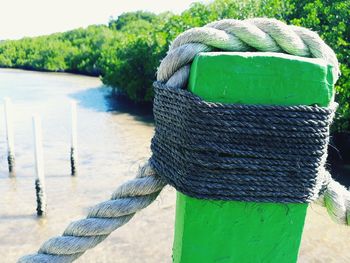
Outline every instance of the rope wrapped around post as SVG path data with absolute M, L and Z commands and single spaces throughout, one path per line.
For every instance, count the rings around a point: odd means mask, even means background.
M 226 104 L 207 102 L 186 90 L 174 89 L 160 83 L 154 83 L 155 90 L 154 111 L 156 128 L 151 147 L 153 155 L 150 161 L 151 165 L 166 182 L 188 196 L 209 200 L 230 200 L 254 202 L 289 203 L 309 203 L 318 198 L 329 182 L 329 175 L 324 168 L 327 152 L 329 129 L 336 108 L 334 104 L 329 109 L 316 106 L 289 106 Z
M 201 52 L 216 51 L 250 51 L 281 52 L 298 56 L 318 58 L 322 59 L 333 66 L 333 78 L 334 84 L 340 75 L 338 62 L 336 56 L 330 47 L 325 44 L 317 34 L 305 28 L 287 25 L 274 19 L 260 18 L 241 20 L 230 19 L 214 22 L 203 27 L 190 29 L 178 36 L 173 42 L 166 57 L 162 61 L 158 69 L 157 80 L 170 89 L 182 89 L 186 87 L 189 75 L 190 65 L 196 55 Z M 141 168 L 137 177 L 119 187 L 113 195 L 111 200 L 101 203 L 92 208 L 87 218 L 71 223 L 61 236 L 53 238 L 44 243 L 36 254 L 23 257 L 18 261 L 27 263 L 34 262 L 72 262 L 84 253 L 87 249 L 91 249 L 106 238 L 110 233 L 130 220 L 136 212 L 146 207 L 155 200 L 157 196 L 167 182 L 165 174 L 157 173 L 154 156 L 146 165 Z M 333 219 L 342 224 L 350 225 L 350 193 L 342 186 L 333 180 L 327 171 L 322 170 L 322 186 L 318 188 L 319 202 L 325 206 Z M 323 152 L 317 168 L 323 168 L 325 152 Z M 314 200 L 318 195 L 314 194 L 308 201 Z M 328 135 L 326 130 L 326 135 L 324 142 L 328 142 Z M 164 127 L 157 126 L 156 120 L 156 130 Z M 309 129 L 311 136 L 313 131 Z

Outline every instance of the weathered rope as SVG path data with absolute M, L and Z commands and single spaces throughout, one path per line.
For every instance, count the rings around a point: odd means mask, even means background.
M 198 53 L 221 50 L 222 51 L 248 51 L 281 52 L 297 56 L 317 58 L 322 59 L 332 66 L 333 82 L 335 84 L 340 75 L 339 63 L 334 52 L 317 34 L 308 29 L 302 27 L 287 25 L 282 22 L 275 19 L 263 18 L 253 18 L 244 20 L 226 19 L 210 23 L 201 28 L 193 28 L 186 31 L 181 34 L 175 39 L 170 47 L 166 57 L 162 60 L 157 73 L 157 81 L 164 83 L 169 87 L 176 89 L 182 89 L 186 87 L 189 76 L 190 66 L 194 58 Z M 342 186 L 333 180 L 326 170 L 323 173 L 325 178 L 329 178 L 329 182 L 320 198 L 319 202 L 324 205 L 332 218 L 339 223 L 350 225 L 350 193 Z
M 317 198 L 328 182 L 324 168 L 327 152 L 329 133 L 329 127 L 335 111 L 335 106 L 328 108 L 323 108 L 316 106 L 280 106 L 227 104 L 207 102 L 186 90 L 170 88 L 160 83 L 155 83 L 154 115 L 155 119 L 155 134 L 152 140 L 152 157 L 149 161 L 158 174 L 169 184 L 182 193 L 199 199 L 286 203 L 305 203 L 313 201 Z M 304 146 L 310 146 L 306 152 Z
M 200 28 L 193 28 L 186 31 L 179 35 L 173 42 L 166 57 L 162 61 L 158 69 L 157 80 L 165 83 L 169 86 L 176 88 L 185 88 L 189 74 L 189 65 L 198 53 L 218 50 L 227 51 L 251 51 L 276 52 L 282 52 L 297 56 L 319 58 L 324 60 L 329 64 L 333 66 L 333 82 L 336 82 L 340 74 L 339 65 L 334 51 L 314 32 L 302 27 L 293 26 L 289 26 L 275 19 L 261 18 L 255 18 L 251 19 L 242 20 L 227 19 L 214 22 Z
M 274 19 L 258 18 L 240 21 L 230 19 L 211 23 L 202 28 L 191 29 L 178 36 L 173 43 L 167 55 L 162 62 L 158 70 L 157 80 L 163 82 L 174 88 L 185 88 L 188 79 L 191 62 L 198 53 L 216 50 L 237 51 L 260 51 L 283 52 L 299 56 L 321 58 L 333 66 L 333 79 L 335 83 L 340 73 L 338 62 L 334 53 L 320 38 L 317 34 L 305 28 L 286 25 Z M 158 176 L 148 163 L 140 171 L 137 178 L 128 182 L 117 189 L 111 200 L 99 204 L 92 209 L 87 218 L 70 224 L 62 236 L 51 239 L 44 243 L 37 254 L 22 257 L 18 262 L 25 263 L 61 263 L 72 262 L 87 250 L 95 246 L 102 241 L 114 230 L 129 221 L 136 212 L 147 206 L 154 200 L 165 184 Z M 345 188 L 334 181 L 325 173 L 325 178 L 329 178 L 329 183 L 322 196 L 321 202 L 326 206 L 328 211 L 335 220 L 341 223 L 350 225 L 350 194 Z M 305 145 L 303 154 L 307 154 L 309 150 L 314 151 L 313 145 Z M 254 149 L 260 145 L 252 145 L 252 149 Z
M 119 187 L 113 194 L 111 200 L 100 203 L 90 209 L 89 213 L 86 219 L 73 222 L 67 227 L 62 236 L 51 238 L 42 245 L 37 254 L 22 257 L 18 262 L 24 263 L 42 263 L 46 262 L 55 263 L 72 262 L 84 253 L 85 251 L 94 247 L 101 242 L 112 232 L 129 221 L 134 216 L 136 212 L 146 207 L 154 201 L 162 189 L 165 185 L 164 181 L 158 177 L 147 162 L 139 171 L 136 178 L 125 183 Z

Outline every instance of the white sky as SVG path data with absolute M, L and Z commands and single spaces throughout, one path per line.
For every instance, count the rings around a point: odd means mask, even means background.
M 17 39 L 26 36 L 34 36 L 60 32 L 80 27 L 85 27 L 92 24 L 106 24 L 111 16 L 115 17 L 120 14 L 127 11 L 146 10 L 158 13 L 165 11 L 171 11 L 178 13 L 189 7 L 192 2 L 209 2 L 201 0 L 0 0 L 0 40 L 5 39 Z

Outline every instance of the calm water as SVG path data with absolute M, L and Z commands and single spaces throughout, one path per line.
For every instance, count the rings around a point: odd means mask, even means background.
M 138 167 L 150 155 L 149 146 L 153 131 L 153 125 L 150 117 L 131 110 L 108 99 L 108 89 L 101 89 L 101 83 L 98 78 L 78 76 L 66 74 L 44 73 L 0 69 L 0 101 L 6 96 L 11 97 L 14 105 L 14 114 L 16 166 L 16 178 L 9 178 L 7 171 L 6 148 L 3 108 L 0 108 L 0 241 L 0 262 L 14 262 L 22 255 L 35 252 L 46 238 L 61 234 L 70 221 L 85 217 L 88 207 L 98 202 L 106 200 L 117 186 L 124 181 L 133 178 Z M 106 263 L 119 262 L 148 263 L 171 262 L 171 248 L 172 244 L 175 195 L 172 189 L 166 188 L 158 200 L 147 209 L 137 214 L 133 220 L 113 234 L 99 246 L 83 255 L 77 262 L 87 262 Z M 350 262 L 350 230 L 332 223 L 323 209 L 313 204 L 309 210 L 302 243 L 299 262 Z M 48 208 L 48 216 L 44 219 L 38 219 L 35 215 L 35 209 L 33 140 L 31 116 L 38 113 L 42 116 L 44 153 Z M 70 175 L 69 158 L 70 141 L 69 102 L 72 98 L 78 101 L 78 117 L 79 175 L 73 179 Z
M 0 109 L 0 196 L 0 262 L 15 262 L 20 255 L 35 252 L 42 242 L 51 236 L 61 234 L 69 222 L 83 217 L 91 205 L 108 199 L 115 188 L 121 183 L 134 177 L 137 169 L 150 154 L 149 148 L 150 140 L 153 134 L 153 127 L 150 116 L 129 114 L 125 106 L 119 108 L 108 99 L 108 91 L 101 88 L 101 83 L 98 78 L 85 77 L 65 74 L 41 73 L 12 70 L 0 70 L 0 101 L 5 96 L 11 97 L 14 105 L 15 148 L 16 156 L 16 178 L 9 178 L 7 173 L 6 148 L 3 108 Z M 99 247 L 83 256 L 80 262 L 144 262 L 145 257 L 151 259 L 145 262 L 162 262 L 162 259 L 170 258 L 171 253 L 174 194 L 169 188 L 153 206 L 138 215 L 123 229 L 114 234 Z M 35 200 L 34 181 L 35 177 L 33 149 L 33 141 L 31 117 L 38 112 L 42 117 L 44 153 L 48 208 L 48 218 L 38 220 L 35 215 Z M 75 179 L 70 176 L 69 156 L 70 128 L 70 99 L 78 100 L 78 118 L 79 174 Z M 153 246 L 149 245 L 150 237 L 156 241 Z

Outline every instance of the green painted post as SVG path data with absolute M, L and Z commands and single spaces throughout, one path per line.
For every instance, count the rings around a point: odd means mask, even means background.
M 201 200 L 177 193 L 175 232 L 173 251 L 173 263 L 246 263 L 257 263 L 261 262 L 274 263 L 293 263 L 297 261 L 299 247 L 308 205 L 304 204 L 289 204 Z M 302 58 L 282 54 L 262 53 L 204 53 L 197 56 L 192 64 L 188 89 L 208 101 L 228 103 L 291 105 L 309 105 L 316 104 L 327 107 L 334 97 L 333 90 L 331 68 L 322 61 L 314 59 Z

